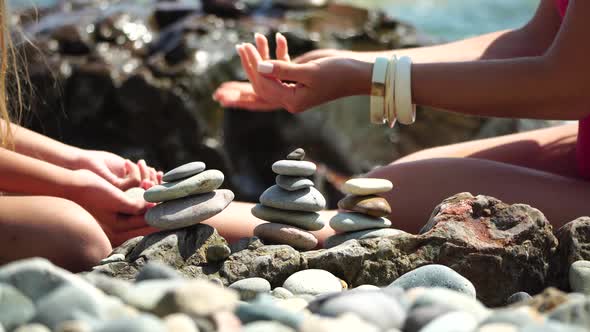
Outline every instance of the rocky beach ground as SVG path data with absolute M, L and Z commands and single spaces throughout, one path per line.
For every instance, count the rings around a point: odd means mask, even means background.
M 580 218 L 569 223 L 555 232 L 540 211 L 527 205 L 509 205 L 491 197 L 463 193 L 449 198 L 437 206 L 420 234 L 415 235 L 402 232 L 394 235 L 352 239 L 328 249 L 300 251 L 288 245 L 266 244 L 254 236 L 230 244 L 211 227 L 203 224 L 163 231 L 127 241 L 91 271 L 74 275 L 39 258 L 14 262 L 0 267 L 0 330 L 24 332 L 64 331 L 252 331 L 370 331 L 439 332 L 590 331 L 590 258 L 588 234 L 590 230 L 590 218 Z

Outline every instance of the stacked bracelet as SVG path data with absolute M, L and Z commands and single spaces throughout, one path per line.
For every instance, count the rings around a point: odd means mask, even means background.
M 383 124 L 385 120 L 385 107 L 384 103 L 385 89 L 386 77 L 389 61 L 387 58 L 380 57 L 376 59 L 373 67 L 370 109 L 370 119 L 373 124 Z
M 404 56 L 397 60 L 395 75 L 395 84 L 394 88 L 395 100 L 395 109 L 397 117 L 400 123 L 407 125 L 413 124 L 415 122 L 416 108 L 412 102 L 411 79 L 411 73 L 412 63 L 411 58 Z
M 376 58 L 373 68 L 372 79 L 370 114 L 371 123 L 380 124 L 388 123 L 392 128 L 398 119 L 401 124 L 409 125 L 415 123 L 416 107 L 412 102 L 411 79 L 412 59 L 406 56 L 398 58 L 394 55 L 389 59 L 382 57 Z
M 395 125 L 397 117 L 395 107 L 395 95 L 394 91 L 395 83 L 395 75 L 397 62 L 397 58 L 394 54 L 389 61 L 389 65 L 387 71 L 387 79 L 385 87 L 385 105 L 386 121 L 391 128 Z

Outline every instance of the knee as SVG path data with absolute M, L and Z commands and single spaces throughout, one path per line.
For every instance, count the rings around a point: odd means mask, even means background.
M 423 160 L 427 159 L 444 157 L 446 153 L 445 147 L 432 147 L 434 148 L 429 148 L 417 151 L 405 156 L 398 159 L 393 162 L 394 164 L 399 163 L 411 162 Z
M 112 249 L 110 242 L 108 238 L 94 217 L 87 211 L 76 203 L 66 200 L 59 199 L 53 203 L 63 211 L 62 221 L 65 226 L 63 230 L 63 241 L 61 246 L 56 246 L 62 248 L 56 254 L 57 263 L 68 270 L 76 272 L 81 271 L 88 271 L 111 253 Z

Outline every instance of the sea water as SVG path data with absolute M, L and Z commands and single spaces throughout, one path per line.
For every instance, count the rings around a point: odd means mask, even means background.
M 441 40 L 451 41 L 479 34 L 522 26 L 533 16 L 535 10 L 540 0 L 337 0 L 366 7 L 381 8 L 392 16 L 410 23 L 416 26 L 422 31 Z M 33 5 L 42 6 L 51 5 L 56 0 L 8 0 L 12 7 L 20 7 Z

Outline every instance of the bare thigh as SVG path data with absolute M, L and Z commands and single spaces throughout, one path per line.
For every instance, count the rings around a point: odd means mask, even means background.
M 435 158 L 460 158 L 465 157 L 490 160 L 539 170 L 571 177 L 578 177 L 576 166 L 575 153 L 578 128 L 577 124 L 566 125 L 492 138 L 479 140 L 439 147 L 423 150 L 399 159 L 394 163 L 400 163 Z
M 510 203 L 525 203 L 537 208 L 543 212 L 554 227 L 558 227 L 580 216 L 590 215 L 590 183 L 585 181 L 552 173 L 490 160 L 467 158 L 435 158 L 393 164 L 374 170 L 367 176 L 391 179 L 394 184 L 394 190 L 385 196 L 393 207 L 391 217 L 394 227 L 415 233 L 426 223 L 434 207 L 444 199 L 460 192 L 470 192 L 475 195 L 480 194 L 489 195 Z
M 93 217 L 85 210 L 74 202 L 54 197 L 30 196 L 10 196 L 8 197 L 0 197 L 0 264 L 19 259 L 38 256 L 47 258 L 56 264 L 73 271 L 87 270 L 111 252 L 111 246 L 107 237 Z

